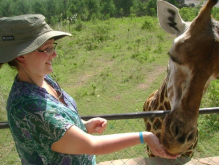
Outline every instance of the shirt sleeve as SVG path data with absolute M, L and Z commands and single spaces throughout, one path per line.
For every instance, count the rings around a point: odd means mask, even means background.
M 69 129 L 72 125 L 76 125 L 79 127 L 83 126 L 79 116 L 73 111 L 69 110 L 63 106 L 64 107 L 57 106 L 54 102 L 38 98 L 36 99 L 33 98 L 28 100 L 26 98 L 24 102 L 19 105 L 22 105 L 21 110 L 23 112 L 22 129 L 25 129 L 25 133 L 29 139 L 30 137 L 32 142 L 34 142 L 34 146 L 38 152 L 42 151 L 51 150 L 51 145 L 62 137 L 68 128 Z

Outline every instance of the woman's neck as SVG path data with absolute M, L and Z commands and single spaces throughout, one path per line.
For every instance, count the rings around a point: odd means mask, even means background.
M 37 76 L 39 75 L 34 76 L 33 74 L 28 73 L 22 69 L 18 71 L 18 80 L 20 81 L 27 82 L 33 84 L 34 84 L 40 87 L 44 87 L 45 86 L 44 77 L 45 76 Z
M 45 88 L 48 93 L 52 95 L 58 100 L 64 104 L 66 105 L 66 102 L 65 104 L 63 97 L 62 99 L 62 94 L 61 90 L 58 92 L 44 80 L 44 76 L 40 76 L 36 75 L 38 76 L 32 74 L 28 74 L 24 69 L 22 69 L 18 71 L 18 79 L 19 81 L 28 82 L 32 84 L 34 84 L 40 87 Z

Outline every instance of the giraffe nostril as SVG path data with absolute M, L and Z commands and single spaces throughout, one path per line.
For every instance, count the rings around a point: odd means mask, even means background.
M 179 133 L 179 129 L 178 126 L 175 126 L 174 130 L 174 134 L 176 137 Z
M 188 141 L 192 140 L 194 137 L 194 133 L 192 133 L 188 136 L 187 141 Z

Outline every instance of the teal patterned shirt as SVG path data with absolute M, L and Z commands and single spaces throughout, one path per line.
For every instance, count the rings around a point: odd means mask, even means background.
M 39 165 L 43 164 L 50 165 L 91 165 L 95 164 L 95 156 L 91 155 L 74 155 L 58 153 L 51 150 L 51 145 L 62 137 L 67 129 L 74 125 L 87 132 L 85 127 L 81 120 L 80 116 L 78 114 L 76 104 L 72 97 L 70 97 L 63 89 L 63 98 L 66 104 L 66 106 L 60 102 L 51 95 L 43 88 L 39 87 L 36 85 L 25 82 L 21 82 L 17 80 L 16 76 L 7 102 L 7 109 L 8 119 L 13 138 L 16 146 L 17 151 L 21 160 L 22 164 L 27 165 L 25 164 L 31 165 L 29 164 Z M 58 91 L 59 89 L 58 85 L 54 82 L 50 76 L 45 76 L 45 80 L 51 85 Z

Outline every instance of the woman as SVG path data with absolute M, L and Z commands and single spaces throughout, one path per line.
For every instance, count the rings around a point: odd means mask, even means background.
M 167 158 L 176 159 L 177 155 L 169 155 L 161 146 L 158 139 L 153 134 L 148 132 L 119 134 L 96 136 L 90 134 L 97 133 L 101 134 L 106 129 L 107 121 L 101 118 L 95 118 L 88 121 L 83 121 L 78 114 L 75 101 L 63 90 L 59 86 L 49 75 L 53 72 L 52 61 L 57 55 L 55 51 L 56 44 L 54 41 L 63 37 L 72 35 L 68 33 L 52 30 L 45 21 L 45 17 L 41 15 L 36 14 L 32 15 L 24 15 L 12 17 L 4 17 L 0 19 L 0 34 L 1 38 L 0 45 L 0 64 L 8 63 L 12 67 L 17 69 L 17 74 L 11 89 L 7 103 L 7 111 L 9 124 L 17 150 L 23 164 L 83 164 L 87 165 L 91 164 L 95 164 L 95 154 L 106 154 L 110 153 L 145 142 L 149 145 L 154 155 Z

